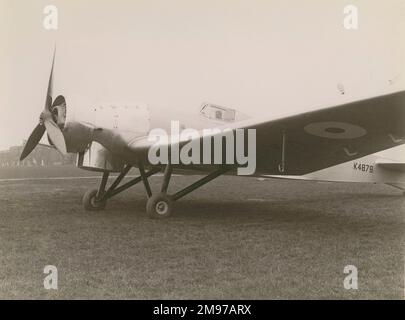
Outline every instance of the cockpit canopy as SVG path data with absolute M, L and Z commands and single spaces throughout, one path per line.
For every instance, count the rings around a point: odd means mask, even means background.
M 240 112 L 239 112 L 235 109 L 225 107 L 210 103 L 203 103 L 200 109 L 200 115 L 214 121 L 225 122 L 233 122 L 243 120 L 248 118 L 249 117 L 244 114 Z

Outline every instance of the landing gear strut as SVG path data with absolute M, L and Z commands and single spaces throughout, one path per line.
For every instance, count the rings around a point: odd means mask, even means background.
M 144 171 L 143 166 L 140 166 L 140 171 L 141 175 L 118 187 L 118 186 L 130 170 L 132 166 L 126 165 L 123 170 L 107 190 L 105 190 L 109 176 L 109 172 L 104 172 L 100 185 L 99 189 L 95 189 L 87 191 L 83 197 L 83 205 L 86 210 L 94 211 L 99 210 L 103 210 L 105 207 L 108 199 L 133 186 L 141 181 L 144 181 L 145 185 L 148 195 L 151 194 L 150 188 L 148 183 L 146 179 L 161 170 L 157 168 L 152 169 L 147 172 Z
M 146 172 L 142 164 L 138 165 L 140 176 L 137 177 L 119 187 L 117 187 L 132 167 L 128 164 L 107 190 L 105 189 L 109 175 L 107 171 L 104 174 L 99 189 L 90 190 L 83 196 L 83 205 L 86 210 L 100 210 L 104 209 L 108 199 L 125 190 L 142 181 L 144 185 L 148 198 L 146 209 L 147 213 L 150 218 L 157 219 L 167 218 L 172 214 L 174 202 L 228 171 L 229 167 L 223 167 L 211 173 L 170 196 L 167 192 L 172 174 L 172 168 L 171 164 L 165 165 L 163 180 L 160 192 L 153 194 L 147 178 L 162 170 L 159 168 L 153 168 Z
M 105 187 L 108 180 L 109 174 L 109 172 L 104 172 L 103 175 L 101 183 L 99 189 L 92 189 L 88 191 L 84 194 L 82 202 L 85 209 L 91 211 L 96 211 L 105 209 L 106 203 L 106 199 L 102 199 L 102 195 L 103 195 L 105 191 Z

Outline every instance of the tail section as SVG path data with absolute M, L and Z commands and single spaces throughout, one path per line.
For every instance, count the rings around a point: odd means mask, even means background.
M 361 158 L 317 171 L 301 176 L 271 176 L 277 178 L 281 178 L 305 180 L 325 181 L 338 182 L 351 182 L 374 183 L 382 183 L 392 185 L 405 190 L 405 161 L 402 159 L 397 161 L 387 157 L 388 154 L 380 153 L 378 154 L 374 154 Z M 401 187 L 403 184 L 404 188 Z

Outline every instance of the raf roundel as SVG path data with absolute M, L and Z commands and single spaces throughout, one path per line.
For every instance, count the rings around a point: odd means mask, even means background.
M 342 122 L 314 122 L 316 123 L 311 123 L 305 126 L 304 129 L 308 134 L 325 138 L 334 139 L 351 139 L 358 138 L 364 136 L 367 132 L 365 129 L 359 126 L 348 123 Z

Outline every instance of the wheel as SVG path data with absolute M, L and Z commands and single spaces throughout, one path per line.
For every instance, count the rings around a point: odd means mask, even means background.
M 98 192 L 98 190 L 97 189 L 93 189 L 86 192 L 83 197 L 82 202 L 85 209 L 85 210 L 94 211 L 102 210 L 104 209 L 106 205 L 106 201 L 97 201 L 96 196 Z
M 171 215 L 173 206 L 173 202 L 167 194 L 163 193 L 159 193 L 159 194 L 154 195 L 150 198 L 148 200 L 146 208 L 148 216 L 151 218 L 156 219 L 161 219 L 169 217 Z

